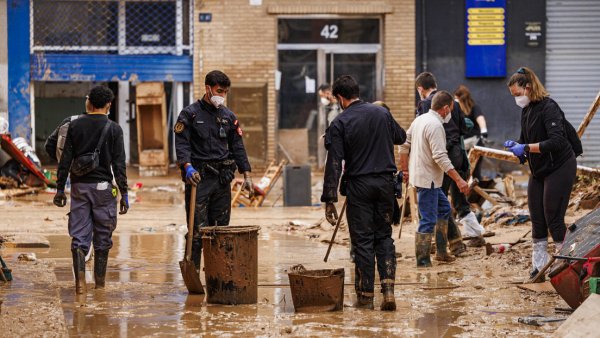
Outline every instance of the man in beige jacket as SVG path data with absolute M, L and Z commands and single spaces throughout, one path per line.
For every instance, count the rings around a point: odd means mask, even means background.
M 406 142 L 400 146 L 400 162 L 405 181 L 407 180 L 417 188 L 418 198 L 418 206 L 421 217 L 415 239 L 417 267 L 431 267 L 430 251 L 434 228 L 436 235 L 436 260 L 450 262 L 455 259 L 447 253 L 447 242 L 448 220 L 451 211 L 451 207 L 447 198 L 441 189 L 444 173 L 448 174 L 456 183 L 461 192 L 467 193 L 469 189 L 467 184 L 454 168 L 447 154 L 445 133 L 443 123 L 447 123 L 450 119 L 454 103 L 452 95 L 445 91 L 440 91 L 432 98 L 432 107 L 428 112 L 417 117 L 408 129 Z

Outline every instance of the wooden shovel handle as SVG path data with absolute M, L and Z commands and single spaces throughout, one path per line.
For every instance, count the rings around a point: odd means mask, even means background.
M 195 214 L 196 200 L 196 191 L 197 187 L 192 184 L 191 189 L 189 205 L 188 230 L 188 234 L 186 244 L 186 248 L 185 259 L 189 261 L 191 260 L 192 243 L 193 239 L 194 223 Z

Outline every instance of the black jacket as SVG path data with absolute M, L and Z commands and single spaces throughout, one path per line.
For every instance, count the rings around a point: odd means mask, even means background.
M 178 117 L 174 130 L 177 161 L 182 171 L 184 163 L 191 163 L 198 171 L 202 163 L 223 161 L 233 159 L 241 173 L 252 170 L 248 160 L 242 137 L 243 132 L 234 113 L 225 107 L 217 108 L 201 99 L 182 110 Z M 224 133 L 221 138 L 221 127 Z
M 447 148 L 457 145 L 461 145 L 461 136 L 467 135 L 469 131 L 465 122 L 465 116 L 457 102 L 454 102 L 454 107 L 451 113 L 451 120 L 447 123 L 443 124 L 446 135 Z M 433 96 L 438 92 L 434 90 L 429 96 L 417 104 L 416 112 L 416 116 L 419 116 L 428 112 L 431 108 Z
M 355 101 L 333 120 L 326 132 L 325 139 L 325 146 L 328 152 L 325 169 L 322 202 L 337 202 L 337 190 L 340 177 L 342 173 L 342 161 L 345 161 L 344 174 L 349 178 L 363 175 L 395 173 L 397 169 L 395 164 L 394 145 L 399 145 L 404 143 L 406 139 L 406 133 L 385 108 L 361 101 Z
M 528 158 L 529 166 L 534 177 L 539 178 L 546 177 L 557 169 L 574 155 L 572 148 L 566 136 L 564 128 L 563 113 L 559 106 L 553 99 L 547 97 L 537 102 L 532 102 L 526 107 L 522 109 L 521 122 L 521 132 L 518 143 L 525 144 L 529 144 L 540 143 L 540 149 L 541 153 L 529 153 Z
M 71 183 L 97 183 L 105 181 L 111 182 L 113 178 L 113 173 L 121 194 L 127 194 L 126 159 L 123 138 L 123 133 L 121 127 L 114 122 L 108 119 L 107 115 L 91 114 L 81 115 L 81 116 L 70 123 L 62 156 L 59 162 L 57 174 L 57 190 L 64 190 L 65 184 L 74 158 L 85 153 L 93 152 L 96 147 L 102 133 L 105 123 L 109 123 L 110 127 L 107 133 L 103 143 L 100 147 L 99 167 L 95 170 L 83 176 L 77 176 L 71 175 Z

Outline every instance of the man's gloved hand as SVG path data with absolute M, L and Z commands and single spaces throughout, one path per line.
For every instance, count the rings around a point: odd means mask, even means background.
M 54 205 L 55 205 L 59 207 L 63 207 L 66 205 L 67 199 L 64 190 L 57 190 L 53 200 Z
M 518 144 L 518 143 L 512 140 L 509 140 L 505 141 L 503 145 L 504 145 L 505 148 L 511 148 L 516 145 Z
M 327 204 L 326 202 L 325 215 L 327 220 L 331 225 L 335 225 L 338 219 L 338 216 L 336 208 L 334 203 L 332 202 L 328 202 Z
M 201 179 L 200 175 L 196 169 L 194 169 L 192 165 L 188 165 L 185 169 L 186 174 L 185 179 L 186 177 L 186 182 L 195 186 L 199 184 L 201 180 Z
M 250 175 L 248 174 L 250 173 L 244 173 L 244 181 L 243 188 L 247 190 L 249 195 L 250 200 L 251 199 L 254 198 L 255 194 L 254 186 Z
M 120 205 L 120 209 L 119 214 L 121 215 L 126 214 L 129 208 L 128 195 L 129 194 L 124 194 L 121 196 Z

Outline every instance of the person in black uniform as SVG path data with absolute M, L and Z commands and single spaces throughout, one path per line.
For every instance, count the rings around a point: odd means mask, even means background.
M 347 196 L 347 216 L 352 244 L 355 254 L 355 289 L 357 293 L 357 307 L 373 309 L 375 266 L 376 257 L 384 298 L 381 305 L 382 310 L 394 311 L 396 307 L 394 296 L 394 285 L 396 266 L 395 248 L 391 228 L 395 197 L 393 175 L 397 170 L 394 157 L 394 144 L 399 145 L 405 142 L 406 133 L 385 108 L 364 102 L 359 99 L 359 85 L 350 75 L 342 75 L 333 83 L 333 94 L 337 99 L 343 112 L 334 119 L 326 132 L 325 145 L 328 152 L 324 176 L 323 193 L 320 200 L 326 204 L 326 219 L 334 225 L 338 216 L 334 204 L 338 199 L 337 192 L 342 170 L 342 161 L 345 161 L 344 170 L 340 192 Z
M 254 187 L 250 176 L 251 168 L 247 156 L 242 137 L 243 133 L 236 115 L 223 105 L 231 83 L 227 75 L 221 71 L 215 70 L 208 73 L 205 78 L 205 85 L 206 93 L 202 98 L 181 111 L 174 127 L 177 161 L 181 171 L 182 180 L 186 183 L 185 188 L 185 202 L 186 214 L 189 215 L 190 205 L 191 185 L 197 186 L 197 191 L 195 205 L 194 228 L 192 248 L 192 258 L 197 269 L 201 268 L 200 263 L 202 245 L 199 227 L 212 226 L 229 226 L 231 206 L 231 190 L 230 183 L 234 178 L 236 167 L 244 176 L 244 188 L 248 190 L 251 198 L 254 194 Z
M 528 187 L 528 205 L 532 223 L 532 239 L 533 245 L 531 278 L 533 278 L 546 264 L 550 258 L 547 251 L 549 231 L 557 248 L 560 248 L 566 233 L 566 227 L 564 219 L 576 175 L 577 165 L 575 149 L 581 146 L 579 138 L 574 145 L 566 130 L 576 133 L 565 117 L 559 105 L 551 98 L 538 78 L 532 70 L 526 67 L 521 67 L 511 76 L 508 85 L 511 94 L 515 99 L 516 104 L 521 108 L 521 130 L 518 141 L 508 140 L 503 144 L 523 163 L 527 161 L 531 171 Z
M 465 121 L 465 116 L 458 104 L 454 104 L 450 121 L 444 124 L 444 129 L 446 133 L 446 145 L 449 157 L 453 165 L 461 177 L 466 180 L 470 176 L 468 159 L 465 151 L 462 146 L 462 142 L 461 137 L 467 133 L 469 129 Z M 448 175 L 444 175 L 442 190 L 446 195 L 450 194 L 452 197 L 452 204 L 459 218 L 464 219 L 465 229 L 473 238 L 467 245 L 478 247 L 485 245 L 483 237 L 483 228 L 478 222 L 474 214 L 471 210 L 465 195 L 461 193 L 456 184 Z M 415 85 L 421 99 L 417 105 L 416 116 L 427 113 L 431 107 L 432 99 L 437 92 L 437 81 L 433 74 L 428 72 L 425 72 L 418 75 L 415 81 Z M 448 229 L 439 229 L 444 232 L 447 231 L 447 235 L 450 252 L 454 255 L 458 255 L 466 251 L 465 245 L 462 241 L 462 235 L 453 217 L 449 217 Z M 455 260 L 450 256 L 446 256 L 449 261 Z

